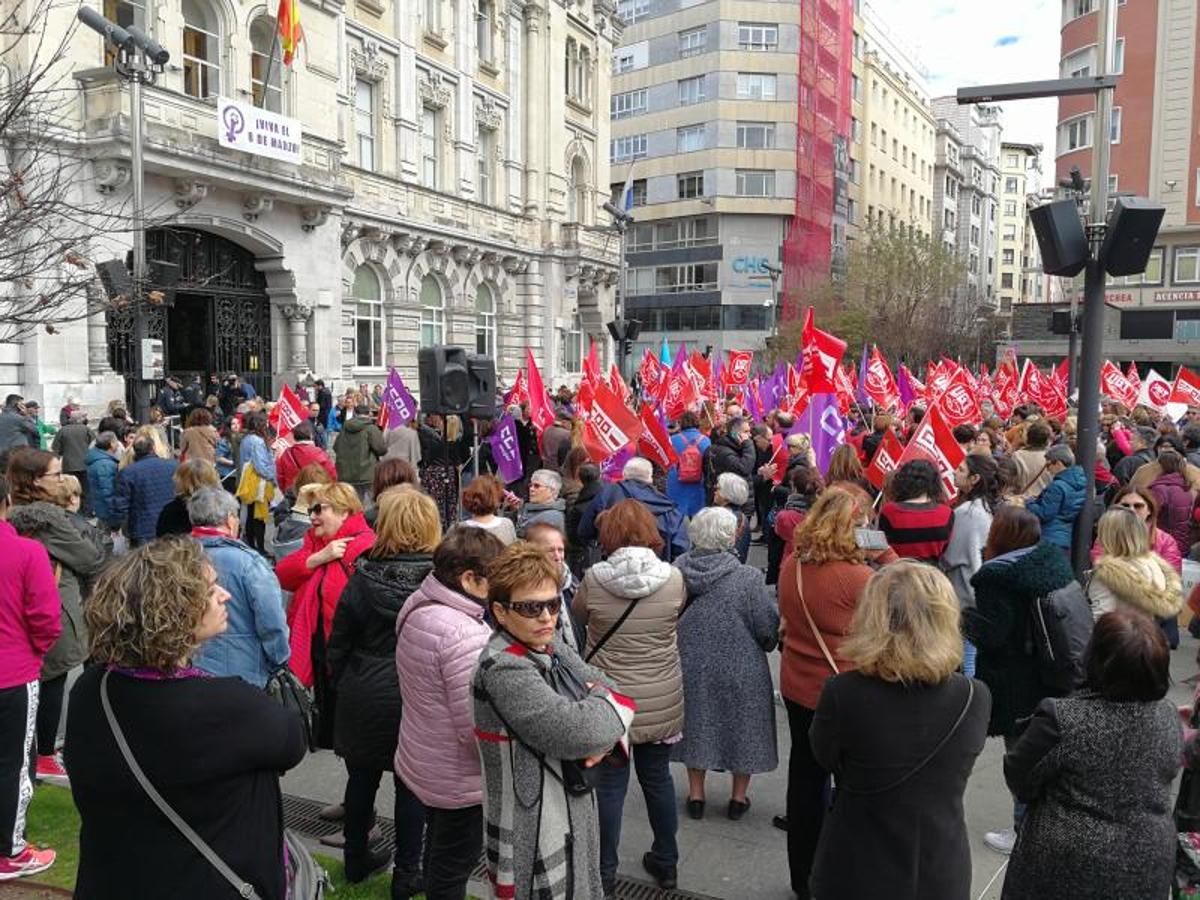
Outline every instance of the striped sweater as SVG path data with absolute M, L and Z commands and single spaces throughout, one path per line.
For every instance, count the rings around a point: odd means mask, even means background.
M 562 785 L 560 760 L 577 760 L 616 748 L 628 758 L 627 733 L 634 714 L 634 702 L 614 691 L 603 672 L 584 663 L 573 649 L 555 642 L 548 653 L 533 652 L 503 631 L 495 633 L 481 652 L 473 683 L 474 722 L 483 771 L 486 866 L 494 900 L 603 900 L 599 868 L 599 830 L 594 794 L 570 795 Z M 551 666 L 564 665 L 580 682 L 592 685 L 588 697 L 575 702 L 554 692 L 547 679 Z
M 906 501 L 885 503 L 879 515 L 879 527 L 885 534 L 890 545 L 898 556 L 936 564 L 949 543 L 954 519 L 953 511 L 947 504 L 931 502 L 915 503 Z

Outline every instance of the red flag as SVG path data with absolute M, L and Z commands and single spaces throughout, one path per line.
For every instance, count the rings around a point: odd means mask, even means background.
M 843 416 L 847 415 L 854 400 L 854 387 L 850 377 L 844 366 L 839 365 L 835 376 L 836 396 L 840 411 Z
M 935 366 L 931 362 L 927 366 L 927 378 L 926 383 L 927 399 L 934 402 L 950 382 L 953 370 L 947 368 L 942 362 Z
M 772 436 L 773 453 L 769 462 L 775 466 L 775 473 L 771 478 L 776 485 L 781 484 L 786 475 L 789 453 L 783 435 L 776 434 Z
M 712 373 L 710 360 L 704 356 L 701 352 L 694 350 L 684 364 L 684 368 L 695 386 L 698 395 L 705 396 L 710 392 L 711 378 Z
M 980 422 L 983 417 L 978 405 L 975 394 L 964 374 L 963 367 L 959 367 L 947 381 L 944 388 L 935 401 L 936 408 L 940 410 L 947 424 L 952 428 L 961 424 L 972 424 Z
M 300 5 L 299 0 L 280 0 L 277 10 L 277 28 L 284 66 L 291 67 L 300 42 L 305 39 L 300 21 Z
M 593 460 L 599 464 L 628 445 L 637 441 L 643 430 L 643 424 L 614 392 L 602 382 L 596 386 L 592 409 L 584 428 L 583 443 Z
M 596 343 L 593 337 L 590 341 L 589 351 L 582 364 L 582 371 L 585 378 L 589 378 L 594 382 L 598 382 L 601 378 L 598 356 L 598 352 Z
M 1134 388 L 1140 392 L 1141 384 L 1141 379 L 1135 362 L 1131 361 L 1125 374 L 1125 377 Z
M 504 403 L 505 407 L 515 404 L 520 405 L 528 402 L 528 393 L 525 384 L 525 373 L 524 369 L 519 369 L 514 384 L 504 398 Z
M 1189 405 L 1200 405 L 1200 377 L 1185 367 L 1180 367 L 1176 376 L 1168 401 L 1174 403 L 1183 403 Z
M 678 459 L 668 434 L 658 416 L 649 405 L 643 405 L 640 414 L 643 430 L 637 444 L 639 454 L 666 469 L 677 463 Z
M 750 369 L 753 357 L 753 351 L 729 350 L 728 364 L 725 370 L 725 380 L 727 385 L 744 385 L 748 383 Z
M 1136 405 L 1139 388 L 1133 386 L 1117 366 L 1109 360 L 1105 360 L 1100 373 L 1101 390 L 1104 395 L 1114 398 L 1126 407 L 1131 409 Z
M 553 405 L 544 387 L 543 382 L 531 349 L 527 348 L 527 361 L 529 404 L 530 419 L 539 435 L 554 422 L 554 410 Z
M 890 428 L 884 432 L 884 437 L 880 442 L 873 457 L 864 471 L 864 475 L 877 490 L 882 490 L 887 475 L 896 468 L 899 460 L 904 451 L 904 447 L 894 432 Z
M 585 374 L 580 382 L 577 392 L 577 401 L 580 409 L 584 414 L 589 413 L 593 403 L 595 386 L 595 381 Z
M 631 393 L 629 389 L 614 362 L 610 367 L 608 384 L 612 391 L 620 397 L 623 403 L 628 403 Z
M 996 371 L 994 390 L 992 398 L 993 406 L 996 413 L 1003 418 L 1009 418 L 1020 401 L 1019 376 L 1014 364 L 1006 357 Z
M 1018 385 L 1018 393 L 1023 401 L 1040 405 L 1048 415 L 1054 415 L 1050 408 L 1058 406 L 1057 389 L 1053 382 L 1046 378 L 1037 366 L 1033 364 L 1031 360 L 1027 358 L 1022 369 Z
M 644 399 L 655 404 L 660 404 L 667 385 L 667 376 L 669 371 L 650 350 L 646 350 L 639 371 L 642 384 L 642 391 Z
M 275 430 L 278 437 L 283 438 L 290 434 L 295 427 L 307 418 L 308 410 L 289 385 L 284 384 L 278 401 L 272 409 L 269 418 L 269 423 Z
M 965 453 L 954 437 L 951 429 L 936 406 L 929 409 L 898 460 L 896 465 L 901 466 L 913 459 L 927 459 L 938 469 L 947 497 L 953 499 L 958 493 L 953 479 L 955 471 L 965 458 Z
M 900 405 L 900 398 L 896 382 L 885 359 L 875 346 L 868 361 L 864 383 L 861 387 L 874 404 L 881 409 L 888 410 L 896 408 Z
M 678 371 L 672 371 L 668 377 L 668 384 L 665 397 L 665 408 L 668 419 L 675 421 L 692 405 L 702 398 L 687 371 L 687 367 L 685 363 Z
M 1052 380 L 1065 397 L 1067 393 L 1069 384 L 1069 359 L 1063 359 L 1052 371 Z
M 834 393 L 836 389 L 835 376 L 847 346 L 845 342 L 835 336 L 816 327 L 813 307 L 808 307 L 802 333 L 802 347 L 804 359 L 803 372 L 808 382 L 809 390 L 814 393 Z

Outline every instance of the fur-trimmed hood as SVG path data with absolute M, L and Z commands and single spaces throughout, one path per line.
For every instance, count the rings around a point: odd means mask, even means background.
M 1108 588 L 1120 601 L 1160 618 L 1177 615 L 1182 607 L 1182 591 L 1180 578 L 1173 568 L 1158 556 L 1152 553 L 1139 557 L 1119 557 L 1108 555 L 1103 556 L 1097 561 L 1091 578 Z

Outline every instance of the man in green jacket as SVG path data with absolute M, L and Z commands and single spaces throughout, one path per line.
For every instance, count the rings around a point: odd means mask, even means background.
M 364 404 L 355 407 L 353 417 L 347 420 L 343 428 L 334 442 L 335 464 L 339 480 L 353 485 L 360 498 L 364 500 L 373 481 L 377 461 L 386 454 L 387 448 L 381 431 L 371 417 L 370 408 Z

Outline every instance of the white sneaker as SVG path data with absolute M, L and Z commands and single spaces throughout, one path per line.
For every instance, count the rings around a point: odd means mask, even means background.
M 1017 838 L 1016 831 L 1012 828 L 997 832 L 989 832 L 985 834 L 983 841 L 986 846 L 994 851 L 1007 856 L 1011 854 Z

